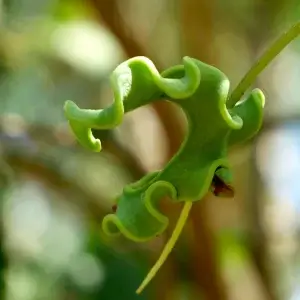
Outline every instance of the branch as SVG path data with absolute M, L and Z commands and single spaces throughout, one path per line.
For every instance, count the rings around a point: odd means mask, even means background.
M 217 259 L 215 255 L 214 233 L 210 227 L 209 222 L 209 217 L 207 209 L 207 195 L 200 203 L 195 205 L 191 213 L 191 228 L 193 239 L 190 252 L 192 258 L 190 261 L 193 272 L 193 278 L 197 285 L 202 291 L 207 299 L 222 300 L 227 298 L 222 278 L 218 269 Z M 212 65 L 216 63 L 216 58 L 214 54 L 213 43 L 214 32 L 213 31 L 213 15 L 214 1 L 198 0 L 182 0 L 180 3 L 180 16 L 181 26 L 185 40 L 185 51 L 188 55 L 201 58 L 201 60 Z
M 122 21 L 117 5 L 117 1 L 113 0 L 108 1 L 94 0 L 90 0 L 91 5 L 95 8 L 97 14 L 100 22 L 103 22 L 107 27 L 115 36 L 119 40 L 122 45 L 124 50 L 128 57 L 132 57 L 142 55 L 147 55 L 146 47 L 145 47 L 132 35 L 128 31 L 128 29 Z M 181 144 L 184 131 L 181 121 L 175 116 L 175 107 L 166 101 L 162 101 L 151 104 L 153 107 L 164 129 L 168 140 L 169 149 L 168 158 L 172 157 L 176 152 Z
M 128 33 L 128 29 L 122 21 L 122 18 L 119 13 L 116 0 L 105 1 L 97 0 L 90 0 L 91 5 L 94 7 L 100 23 L 104 22 L 107 28 L 112 32 L 122 45 L 128 57 L 132 57 L 142 55 L 147 55 L 145 48 L 136 38 Z M 184 131 L 181 121 L 175 116 L 175 107 L 166 101 L 152 103 L 152 106 L 158 117 L 166 134 L 167 143 L 169 147 L 168 150 L 168 159 L 170 159 L 177 151 L 183 139 Z M 171 254 L 162 271 L 159 273 L 157 281 L 160 287 L 156 286 L 159 293 L 159 298 L 163 300 L 168 298 L 169 294 L 173 287 L 175 280 L 174 264 L 172 263 L 173 255 Z M 170 215 L 170 211 L 175 209 L 170 205 L 162 205 L 162 211 L 168 210 Z M 170 235 L 171 233 L 168 228 L 165 234 Z M 169 223 L 172 223 L 171 218 Z

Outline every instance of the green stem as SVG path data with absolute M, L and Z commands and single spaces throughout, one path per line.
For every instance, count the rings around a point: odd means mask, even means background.
M 260 58 L 252 67 L 237 86 L 231 94 L 227 102 L 228 108 L 232 108 L 242 97 L 248 88 L 253 84 L 257 77 L 269 64 L 278 54 L 300 34 L 300 21 L 292 26 L 289 30 L 280 36 L 273 44 Z
M 170 238 L 164 248 L 159 258 L 155 264 L 149 272 L 144 280 L 139 287 L 135 293 L 140 294 L 149 283 L 155 276 L 158 271 L 166 260 L 168 256 L 174 247 L 178 239 L 187 220 L 190 211 L 192 207 L 193 202 L 189 201 L 185 202 L 179 218 L 172 234 Z

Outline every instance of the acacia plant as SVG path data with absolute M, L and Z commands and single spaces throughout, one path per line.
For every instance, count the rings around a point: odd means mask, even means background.
M 231 171 L 227 156 L 230 148 L 251 138 L 258 132 L 262 124 L 265 99 L 262 90 L 254 89 L 246 94 L 257 77 L 268 65 L 300 32 L 300 22 L 293 26 L 277 40 L 271 46 L 251 68 L 234 90 L 230 94 L 230 83 L 225 74 L 215 67 L 190 57 L 184 57 L 181 65 L 174 66 L 160 73 L 151 60 L 142 56 L 131 58 L 122 63 L 111 73 L 111 84 L 114 94 L 114 101 L 109 107 L 97 110 L 81 109 L 73 101 L 66 101 L 64 109 L 70 126 L 80 144 L 95 152 L 101 151 L 101 140 L 93 138 L 92 129 L 113 129 L 122 122 L 124 114 L 152 102 L 166 99 L 179 105 L 186 115 L 188 122 L 188 132 L 180 148 L 164 168 L 146 175 L 138 181 L 125 186 L 116 201 L 114 212 L 104 217 L 102 225 L 104 232 L 109 235 L 122 234 L 129 239 L 136 242 L 145 242 L 164 232 L 168 224 L 168 218 L 159 209 L 159 201 L 167 195 L 175 202 L 183 202 L 183 208 L 174 230 L 161 255 L 136 292 L 140 293 L 155 275 L 173 248 L 182 230 L 194 202 L 199 201 L 211 190 L 216 196 L 233 196 L 233 192 Z

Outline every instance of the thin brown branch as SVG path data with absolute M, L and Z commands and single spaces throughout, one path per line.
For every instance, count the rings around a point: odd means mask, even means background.
M 106 26 L 115 36 L 120 42 L 128 57 L 132 57 L 142 55 L 148 55 L 146 47 L 139 42 L 130 32 L 124 23 L 117 6 L 117 1 L 113 0 L 108 1 L 94 0 L 90 0 L 91 5 L 94 7 L 100 22 L 103 22 Z M 175 109 L 171 104 L 165 101 L 157 102 L 152 105 L 165 131 L 169 147 L 169 159 L 177 151 L 182 141 L 182 138 L 184 131 L 182 127 L 182 122 L 174 115 Z M 156 63 L 158 69 L 160 68 Z
M 194 238 L 190 249 L 191 261 L 191 268 L 193 271 L 193 278 L 198 287 L 205 296 L 205 299 L 223 300 L 227 298 L 223 283 L 214 253 L 215 249 L 214 239 L 215 235 L 209 223 L 209 216 L 207 208 L 207 199 L 205 198 L 195 205 L 191 214 L 192 234 Z M 182 0 L 180 3 L 180 16 L 181 24 L 185 45 L 184 51 L 189 55 L 195 57 L 207 63 L 212 64 L 216 63 L 216 58 L 214 54 L 213 43 L 214 34 L 213 29 L 214 22 L 213 15 L 214 1 L 196 0 Z
M 216 246 L 214 242 L 214 232 L 212 232 L 209 222 L 209 215 L 207 211 L 207 201 L 209 201 L 209 196 L 207 196 L 199 202 L 194 205 L 191 215 L 192 232 L 191 253 L 191 266 L 194 272 L 195 280 L 205 295 L 205 299 L 218 299 L 223 300 L 228 298 L 225 292 L 225 288 L 217 260 L 216 250 Z
M 117 140 L 112 137 L 111 132 L 99 131 L 93 131 L 95 138 L 100 138 L 104 151 L 108 152 L 114 156 L 122 166 L 124 168 L 129 171 L 134 180 L 137 180 L 144 176 L 146 172 L 145 168 L 141 164 L 131 152 L 122 145 Z
M 80 206 L 84 206 L 84 210 L 90 214 L 93 219 L 100 220 L 104 215 L 105 211 L 97 204 L 100 201 L 98 197 L 96 198 L 89 193 L 88 193 L 83 189 L 75 182 L 67 178 L 60 173 L 54 165 L 53 167 L 53 162 L 49 161 L 45 162 L 41 157 L 37 156 L 24 155 L 23 153 L 7 153 L 4 158 L 10 166 L 14 169 L 16 174 L 28 174 L 32 176 L 36 176 L 38 180 L 44 182 L 48 186 L 53 188 L 58 191 L 63 195 L 70 196 L 70 191 L 71 193 L 78 196 L 76 198 L 85 200 L 75 203 Z
M 128 57 L 132 57 L 140 55 L 147 55 L 145 48 L 135 37 L 131 35 L 123 22 L 117 7 L 117 1 L 113 0 L 108 1 L 94 0 L 90 0 L 91 5 L 95 8 L 95 10 L 98 15 L 99 21 L 104 23 L 120 42 Z M 152 105 L 163 127 L 166 134 L 166 138 L 168 139 L 168 159 L 174 155 L 178 149 L 182 141 L 183 134 L 182 123 L 174 114 L 174 106 L 164 100 L 160 102 L 157 102 Z M 173 289 L 176 274 L 174 271 L 173 256 L 171 255 L 158 276 L 157 285 L 158 283 L 157 289 L 159 292 L 159 299 L 168 299 L 169 292 Z M 173 208 L 169 205 L 163 205 L 162 210 L 170 212 Z M 169 228 L 165 234 L 170 235 Z

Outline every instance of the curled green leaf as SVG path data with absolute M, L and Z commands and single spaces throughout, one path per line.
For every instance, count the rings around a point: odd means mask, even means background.
M 116 68 L 111 77 L 111 82 L 114 93 L 114 101 L 112 105 L 104 109 L 97 110 L 81 109 L 73 102 L 67 101 L 65 105 L 65 112 L 71 127 L 79 142 L 94 151 L 101 151 L 101 142 L 93 137 L 91 128 L 102 129 L 113 128 L 122 122 L 123 114 L 151 102 L 166 98 L 181 107 L 187 117 L 188 125 L 188 133 L 180 149 L 162 170 L 147 175 L 138 182 L 125 187 L 119 197 L 116 212 L 105 217 L 103 223 L 103 229 L 108 234 L 114 235 L 120 232 L 130 239 L 136 241 L 145 241 L 162 233 L 168 224 L 168 218 L 160 213 L 158 203 L 163 196 L 170 196 L 172 200 L 177 202 L 198 201 L 210 190 L 219 196 L 233 196 L 231 171 L 227 158 L 228 148 L 252 137 L 259 129 L 262 123 L 264 100 L 263 93 L 257 89 L 253 90 L 247 98 L 230 109 L 226 106 L 229 90 L 229 80 L 219 69 L 189 57 L 183 57 L 183 64 L 170 68 L 160 74 L 150 60 L 144 57 L 135 57 L 124 62 Z
M 200 82 L 200 71 L 194 60 L 188 57 L 184 57 L 183 61 L 185 73 L 181 78 L 170 78 L 162 77 L 151 60 L 145 57 L 136 57 L 126 61 L 121 64 L 114 70 L 110 79 L 112 88 L 114 93 L 114 102 L 107 108 L 98 110 L 84 109 L 79 108 L 75 103 L 69 100 L 65 104 L 64 108 L 65 114 L 74 133 L 77 139 L 83 146 L 88 148 L 93 151 L 99 152 L 101 149 L 101 142 L 93 137 L 91 129 L 110 129 L 116 127 L 122 122 L 124 113 L 163 97 L 166 96 L 176 99 L 182 99 L 191 96 L 196 90 Z
M 227 157 L 229 147 L 242 142 L 252 137 L 259 129 L 262 123 L 264 100 L 264 96 L 260 90 L 253 90 L 245 100 L 231 108 L 227 108 L 226 102 L 229 97 L 229 80 L 221 71 L 216 68 L 189 57 L 183 57 L 183 64 L 170 68 L 160 74 L 150 60 L 144 57 L 137 57 L 128 60 L 117 67 L 111 77 L 112 88 L 114 92 L 114 102 L 108 108 L 97 110 L 80 109 L 75 103 L 68 101 L 65 106 L 65 113 L 72 129 L 79 142 L 84 146 L 94 151 L 101 151 L 101 142 L 93 137 L 91 128 L 100 129 L 114 128 L 122 122 L 124 114 L 137 108 L 155 101 L 162 100 L 172 101 L 179 106 L 185 114 L 188 122 L 188 132 L 179 150 L 163 169 L 146 175 L 137 182 L 124 187 L 117 200 L 115 212 L 106 216 L 103 221 L 103 231 L 109 235 L 116 235 L 121 233 L 128 238 L 136 242 L 144 242 L 162 233 L 168 225 L 168 218 L 160 211 L 159 206 L 160 200 L 167 195 L 172 201 L 185 203 L 182 216 L 174 231 L 175 232 L 158 262 L 138 291 L 139 293 L 151 279 L 165 259 L 178 237 L 193 202 L 201 200 L 208 191 L 212 191 L 215 195 L 224 197 L 233 196 L 232 177 L 230 166 Z

